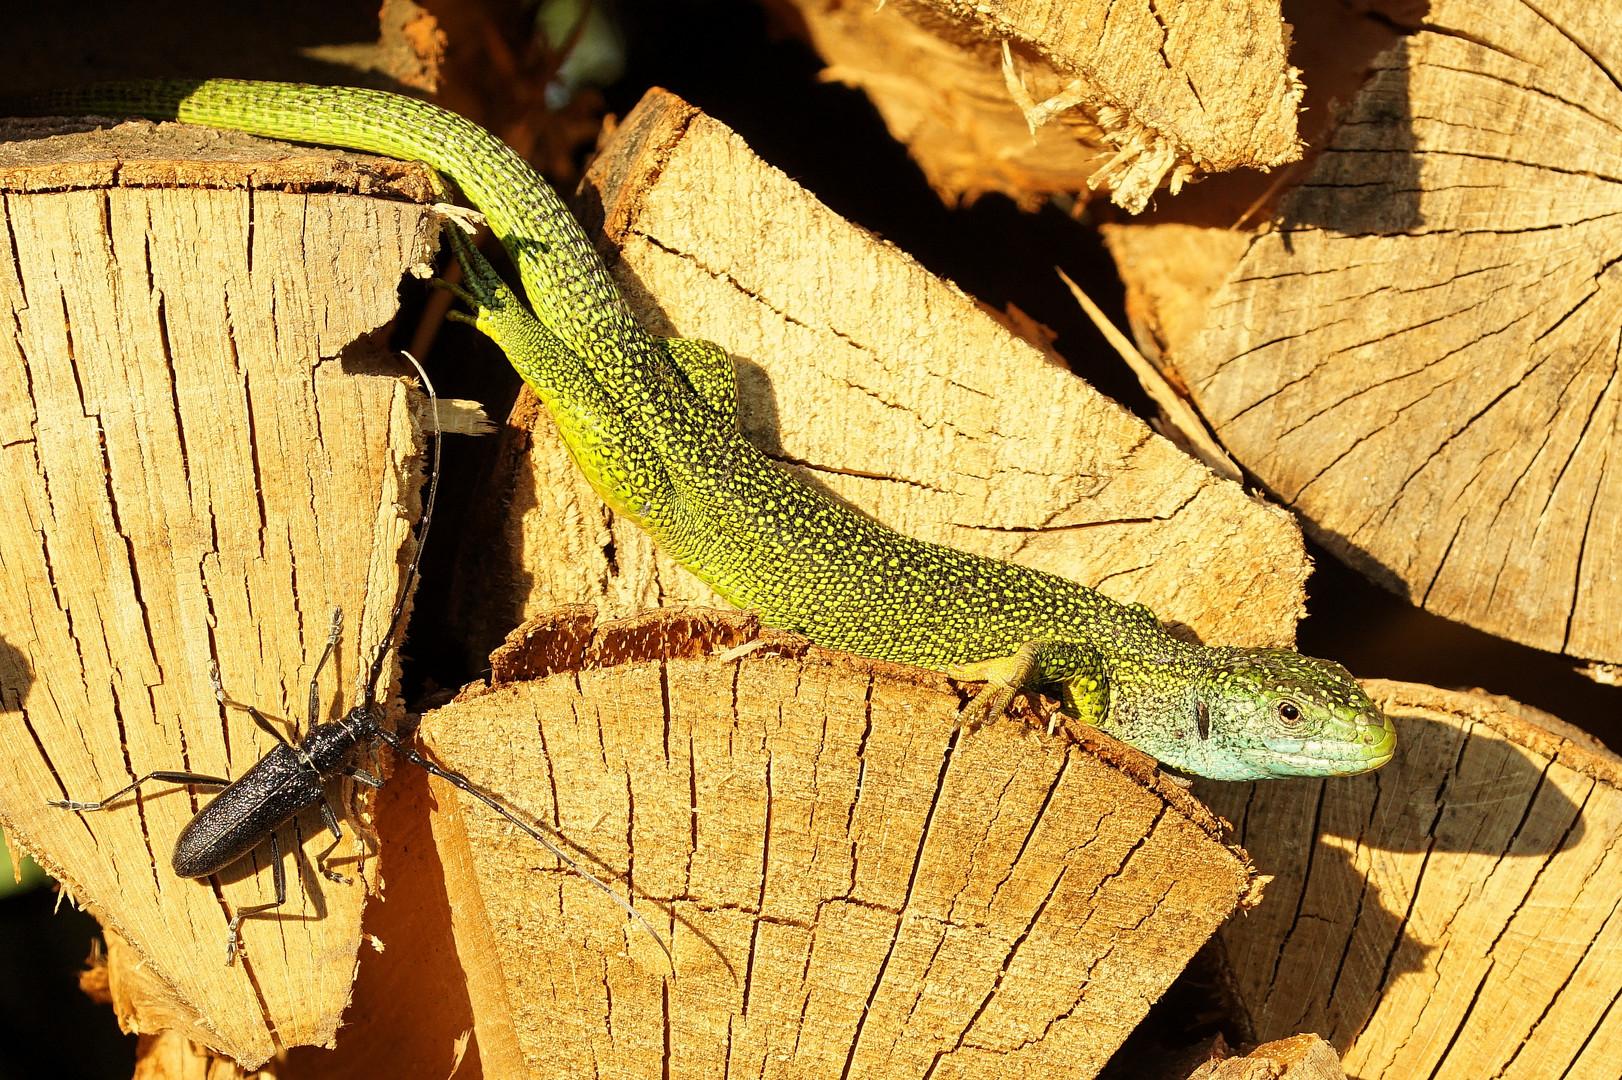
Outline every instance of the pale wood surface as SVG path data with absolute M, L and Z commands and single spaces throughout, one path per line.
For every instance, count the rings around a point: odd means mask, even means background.
M 1424 1076 L 1445 1080 L 1614 1077 L 1622 1044 L 1622 1012 L 1615 1008 L 1622 934 L 1622 760 L 1567 724 L 1502 698 L 1371 679 L 1364 687 L 1399 725 L 1399 754 L 1389 766 L 1365 777 L 1290 783 L 1227 785 L 1197 781 L 1196 792 L 1236 826 L 1234 835 L 1270 880 L 1265 903 L 1220 931 L 1238 991 L 1261 1039 L 1315 1030 L 1343 1051 L 1347 1074 L 1362 1078 Z
M 362 924 L 362 946 L 351 998 L 334 1047 L 298 1046 L 272 1063 L 279 1080 L 352 1080 L 373 1076 L 400 1080 L 480 1080 L 479 1052 L 470 1045 L 474 1023 L 468 992 L 467 962 L 457 953 L 447 886 L 446 861 L 436 846 L 428 815 L 434 796 L 426 773 L 408 764 L 396 764 L 385 788 L 373 795 L 373 823 L 377 836 L 377 857 L 385 888 L 368 902 Z
M 1164 333 L 1167 352 L 1223 444 L 1275 494 L 1296 508 L 1327 548 L 1427 610 L 1539 648 L 1612 663 L 1622 660 L 1622 576 L 1614 571 L 1622 540 L 1622 381 L 1616 377 L 1622 319 L 1622 94 L 1613 75 L 1622 65 L 1622 30 L 1580 0 L 1530 7 L 1505 0 L 1449 0 L 1432 5 L 1425 28 L 1384 54 L 1303 184 L 1282 203 L 1275 226 L 1234 249 L 1235 234 L 1167 226 L 1159 237 L 1118 229 L 1111 245 Z
M 315 813 L 300 818 L 284 912 L 244 924 L 245 957 L 225 966 L 228 913 L 272 897 L 267 847 L 212 882 L 177 879 L 169 864 L 175 838 L 206 795 L 159 784 L 101 813 L 80 815 L 46 807 L 47 798 L 97 799 L 153 768 L 238 776 L 273 744 L 240 710 L 222 710 L 209 687 L 209 661 L 218 659 L 227 691 L 272 716 L 303 722 L 307 683 L 336 605 L 346 610 L 346 636 L 321 688 L 323 721 L 348 708 L 396 596 L 415 512 L 417 433 L 406 385 L 368 337 L 395 315 L 397 280 L 434 237 L 428 209 L 397 196 L 424 191 L 420 170 L 301 150 L 278 188 L 277 148 L 242 138 L 137 123 L 106 134 L 7 144 L 0 183 L 12 257 L 0 261 L 0 297 L 13 330 L 0 339 L 0 565 L 0 815 L 8 832 L 117 936 L 111 974 L 125 1027 L 148 1032 L 168 1027 L 255 1066 L 281 1046 L 330 1041 L 351 989 L 363 896 L 378 885 L 375 860 L 360 861 L 354 814 L 333 865 L 356 879 L 348 888 L 322 879 L 311 867 L 328 840 Z M 341 193 L 359 187 L 395 194 L 389 201 Z M 333 784 L 335 806 L 351 805 L 350 792 Z
M 1213 473 L 990 318 L 957 288 L 928 274 L 904 253 L 840 219 L 781 173 L 760 161 L 734 133 L 669 94 L 654 90 L 628 117 L 588 176 L 586 217 L 601 219 L 616 248 L 610 264 L 634 308 L 650 329 L 718 341 L 738 362 L 741 423 L 751 441 L 803 478 L 904 533 L 1059 573 L 1123 601 L 1143 601 L 1165 620 L 1184 624 L 1207 642 L 1254 645 L 1290 644 L 1308 567 L 1293 521 Z M 663 604 L 722 604 L 697 579 L 656 552 L 644 532 L 609 515 L 568 458 L 543 411 L 527 391 L 510 422 L 505 454 L 491 486 L 497 501 L 477 530 L 498 537 L 459 579 L 460 620 L 482 654 L 522 619 L 561 604 L 588 602 L 612 617 Z
M 676 958 L 672 975 L 657 945 L 613 904 L 479 804 L 458 795 L 455 814 L 436 813 L 436 834 L 459 833 L 474 879 L 458 886 L 459 946 L 496 959 L 506 979 L 485 998 L 479 1031 L 506 1026 L 531 1075 L 841 1077 L 1092 1077 L 1219 922 L 1252 894 L 1244 854 L 1219 842 L 1219 822 L 1136 751 L 1089 731 L 1087 747 L 1012 719 L 954 735 L 959 696 L 942 676 L 830 654 L 783 634 L 736 662 L 708 656 L 755 632 L 753 618 L 733 612 L 656 612 L 592 629 L 591 613 L 571 608 L 513 633 L 536 680 L 477 688 L 424 718 L 423 734 L 439 758 L 561 834 L 592 868 L 634 892 L 638 908 L 668 937 Z M 461 938 L 483 921 L 484 941 Z
M 1295 119 L 1303 88 L 1288 60 L 1290 34 L 1275 0 L 1184 0 L 1180 3 L 1030 0 L 897 0 L 877 5 L 861 0 L 777 0 L 795 13 L 828 66 L 822 77 L 863 89 L 948 203 L 997 190 L 1033 207 L 1049 194 L 1103 191 L 1128 211 L 1141 211 L 1158 186 L 1244 166 L 1272 168 L 1300 158 Z

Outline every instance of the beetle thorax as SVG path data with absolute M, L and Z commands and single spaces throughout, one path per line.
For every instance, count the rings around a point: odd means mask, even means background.
M 308 765 L 324 775 L 338 771 L 354 747 L 371 744 L 378 736 L 378 718 L 365 706 L 357 706 L 338 721 L 314 725 L 300 744 L 301 755 Z

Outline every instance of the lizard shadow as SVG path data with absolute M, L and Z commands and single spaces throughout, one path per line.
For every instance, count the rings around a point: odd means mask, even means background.
M 793 458 L 783 446 L 781 412 L 771 373 L 746 356 L 730 353 L 736 375 L 739 427 L 745 439 L 779 467 L 791 472 L 801 483 L 855 513 L 872 519 L 872 514 L 840 495 L 821 479 L 815 465 Z
M 790 471 L 801 483 L 833 501 L 865 517 L 873 516 L 841 496 L 819 478 L 815 466 L 794 459 L 783 446 L 780 408 L 772 377 L 766 369 L 749 358 L 730 353 L 736 371 L 739 427 L 746 440 L 780 467 Z
M 1231 785 L 1196 779 L 1195 790 L 1211 807 L 1234 823 L 1233 841 L 1246 848 L 1260 873 L 1274 875 L 1258 908 L 1230 920 L 1220 933 L 1221 950 L 1253 1037 L 1263 1041 L 1315 1030 L 1344 1052 L 1371 1022 L 1385 995 L 1401 977 L 1420 973 L 1437 982 L 1436 996 L 1469 991 L 1445 986 L 1453 971 L 1437 972 L 1441 949 L 1490 954 L 1489 944 L 1447 935 L 1456 914 L 1464 924 L 1507 925 L 1545 865 L 1580 842 L 1589 829 L 1580 807 L 1557 784 L 1540 757 L 1472 724 L 1451 724 L 1411 715 L 1399 717 L 1399 753 L 1385 769 L 1355 777 Z M 1490 889 L 1486 880 L 1499 874 L 1504 884 Z

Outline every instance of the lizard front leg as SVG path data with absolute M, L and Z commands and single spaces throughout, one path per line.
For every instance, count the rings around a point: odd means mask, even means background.
M 1108 676 L 1102 657 L 1090 646 L 1067 641 L 1030 640 L 1011 655 L 947 667 L 947 675 L 969 681 L 986 680 L 986 685 L 960 712 L 957 726 L 975 726 L 1005 714 L 1015 694 L 1048 684 L 1059 684 L 1064 712 L 1094 725 L 1105 717 L 1108 705 Z

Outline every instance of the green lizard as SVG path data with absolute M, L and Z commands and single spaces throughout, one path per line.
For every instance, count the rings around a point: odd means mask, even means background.
M 801 632 L 821 645 L 988 682 L 963 713 L 971 719 L 1001 715 L 1017 691 L 1055 687 L 1065 711 L 1183 771 L 1222 780 L 1355 774 L 1380 767 L 1394 754 L 1394 727 L 1340 665 L 1284 650 L 1202 646 L 1169 636 L 1143 604 L 1124 605 L 1061 577 L 908 538 L 798 482 L 741 436 L 737 423 L 734 370 L 724 349 L 704 341 L 655 337 L 638 325 L 585 234 L 542 178 L 496 138 L 459 116 L 408 98 L 370 90 L 213 80 L 104 84 L 33 99 L 29 111 L 82 112 L 170 119 L 423 161 L 452 180 L 481 212 L 518 267 L 527 305 L 458 237 L 472 323 L 496 341 L 550 410 L 576 463 L 609 506 L 647 530 L 666 551 L 733 603 L 758 610 L 767 625 Z

